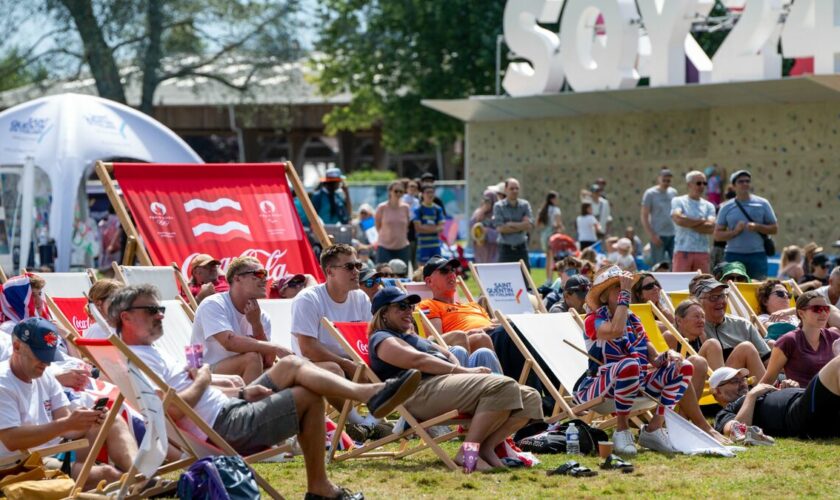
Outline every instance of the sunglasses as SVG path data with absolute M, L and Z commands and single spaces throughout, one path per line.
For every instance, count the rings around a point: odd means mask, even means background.
M 444 266 L 436 270 L 439 272 L 443 275 L 447 275 L 451 273 L 456 272 L 454 268 L 448 266 Z
M 649 291 L 655 288 L 661 288 L 660 284 L 658 282 L 654 281 L 643 285 L 641 288 L 642 290 Z
M 811 306 L 807 306 L 802 308 L 803 310 L 815 312 L 813 313 L 817 314 L 823 314 L 831 312 L 830 306 L 826 305 L 813 305 Z
M 697 181 L 693 183 L 693 184 L 697 186 L 707 186 L 708 184 L 708 182 L 704 181 Z
M 415 309 L 415 305 L 414 303 L 410 303 L 406 301 L 403 301 L 393 304 L 398 307 L 400 311 L 413 310 Z
M 721 293 L 723 294 L 707 295 L 704 298 L 709 301 L 714 303 L 724 301 L 726 301 L 728 297 L 728 293 Z
M 785 291 L 778 290 L 772 292 L 772 295 L 776 295 L 774 296 L 785 299 L 789 299 L 790 298 L 790 294 Z
M 127 308 L 126 310 L 143 310 L 147 312 L 151 317 L 159 313 L 164 315 L 166 308 L 165 306 L 158 306 L 150 305 L 148 306 L 132 306 Z
M 304 285 L 304 281 L 290 281 L 284 286 L 287 288 L 299 288 L 303 286 Z
M 329 266 L 335 268 L 342 268 L 347 271 L 350 272 L 354 270 L 359 271 L 364 267 L 363 263 L 357 261 L 355 262 L 348 262 L 342 265 L 335 265 Z
M 237 274 L 237 276 L 252 275 L 258 279 L 262 280 L 266 279 L 268 275 L 268 271 L 264 269 L 256 269 L 258 270 L 245 271 Z
M 751 179 L 747 178 L 748 179 L 740 179 L 736 181 L 736 184 L 749 184 L 751 183 Z
M 405 192 L 404 190 L 400 190 L 396 189 L 391 191 L 394 193 L 397 194 L 404 194 Z
M 365 280 L 361 282 L 361 285 L 365 287 L 366 288 L 371 288 L 382 283 L 382 282 L 381 278 L 371 278 Z

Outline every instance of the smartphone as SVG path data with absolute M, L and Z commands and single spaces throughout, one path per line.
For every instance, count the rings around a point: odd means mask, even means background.
M 95 404 L 93 408 L 94 410 L 101 411 L 105 409 L 109 400 L 107 397 L 103 397 L 99 399 L 98 399 Z

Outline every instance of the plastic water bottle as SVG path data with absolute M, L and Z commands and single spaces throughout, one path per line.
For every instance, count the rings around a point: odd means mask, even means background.
M 566 442 L 567 454 L 577 455 L 581 454 L 580 453 L 579 430 L 574 423 L 570 423 L 566 430 L 565 436 Z

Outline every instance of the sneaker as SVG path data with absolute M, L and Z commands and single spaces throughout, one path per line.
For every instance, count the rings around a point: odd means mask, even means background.
M 371 440 L 376 440 L 381 439 L 388 436 L 393 433 L 394 429 L 394 425 L 387 422 L 383 421 L 375 424 L 372 428 L 369 438 Z
M 345 431 L 350 438 L 354 441 L 358 443 L 363 443 L 369 439 L 373 431 L 372 427 L 362 424 L 349 424 L 345 426 Z
M 640 431 L 638 444 L 650 450 L 670 454 L 676 453 L 677 449 L 674 449 L 667 431 L 663 426 L 654 431 L 647 431 L 647 425 Z
M 382 389 L 368 400 L 367 406 L 371 414 L 376 418 L 383 418 L 389 414 L 412 395 L 420 383 L 422 375 L 417 369 L 410 369 L 403 372 L 400 376 L 386 380 Z
M 738 421 L 733 421 L 730 427 L 730 437 L 734 443 L 743 443 L 746 438 L 747 429 L 746 425 Z
M 771 437 L 765 435 L 760 427 L 756 426 L 749 426 L 747 429 L 744 443 L 748 445 L 763 446 L 771 446 L 775 444 L 775 440 Z
M 432 426 L 427 429 L 428 434 L 434 439 L 452 432 L 451 427 L 443 425 L 435 425 L 437 426 Z
M 634 439 L 631 431 L 629 429 L 622 431 L 616 431 L 613 436 L 614 448 L 615 453 L 622 456 L 632 456 L 636 455 L 637 451 L 634 443 Z

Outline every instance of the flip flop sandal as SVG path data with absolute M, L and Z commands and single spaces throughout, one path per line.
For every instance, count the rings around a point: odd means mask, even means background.
M 634 471 L 634 467 L 631 463 L 626 461 L 614 454 L 610 454 L 600 466 L 601 469 L 606 470 L 619 470 L 623 473 L 631 473 Z
M 598 472 L 590 469 L 588 467 L 582 466 L 577 461 L 569 461 L 553 470 L 547 471 L 547 476 L 558 475 L 568 475 L 574 477 L 592 477 L 598 475 Z
M 510 468 L 515 468 L 524 467 L 525 465 L 523 461 L 517 458 L 511 457 L 505 457 L 500 459 L 502 463 L 506 466 Z

